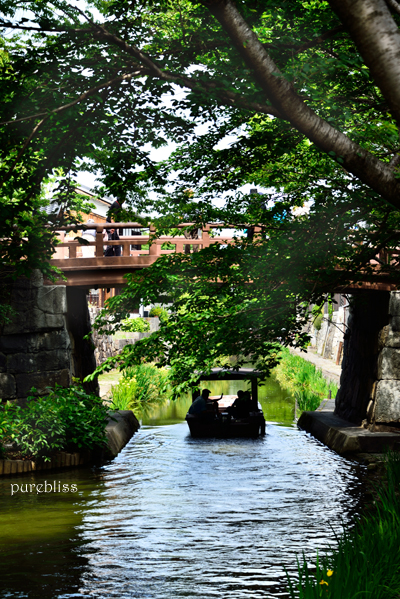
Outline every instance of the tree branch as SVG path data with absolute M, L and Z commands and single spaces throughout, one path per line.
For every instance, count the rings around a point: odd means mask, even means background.
M 400 7 L 399 3 L 395 0 L 386 0 L 387 5 L 394 11 L 399 14 L 400 14 Z
M 79 29 L 56 27 L 53 28 L 28 26 L 12 23 L 13 22 L 0 21 L 0 28 L 4 28 L 13 29 L 33 31 L 40 33 L 43 32 L 72 32 L 76 34 L 83 34 L 92 33 L 92 29 Z
M 30 142 L 45 122 L 49 117 L 48 115 L 40 121 L 33 129 L 29 136 L 25 141 L 21 149 L 16 157 L 14 161 L 8 170 L 5 176 L 1 179 L 0 184 L 2 184 L 9 179 L 15 167 L 21 158 L 24 153 Z
M 118 47 L 126 53 L 134 57 L 140 62 L 151 70 L 153 75 L 162 80 L 179 84 L 196 92 L 205 93 L 212 91 L 217 92 L 218 96 L 218 101 L 224 105 L 233 106 L 267 114 L 280 118 L 284 118 L 280 111 L 273 106 L 260 102 L 254 102 L 237 93 L 221 89 L 215 82 L 195 79 L 181 74 L 164 71 L 148 56 L 143 53 L 137 48 L 129 44 L 117 36 L 109 32 L 102 26 L 93 23 L 93 27 L 100 32 L 94 36 L 104 40 Z
M 102 89 L 130 80 L 134 77 L 149 73 L 144 69 L 140 70 L 137 70 L 132 73 L 130 73 L 116 77 L 93 88 L 85 92 L 73 101 L 57 108 L 49 112 L 43 112 L 13 120 L 0 122 L 0 125 L 8 125 L 30 120 L 44 116 L 48 117 L 54 114 L 57 114 L 66 110 L 87 99 Z

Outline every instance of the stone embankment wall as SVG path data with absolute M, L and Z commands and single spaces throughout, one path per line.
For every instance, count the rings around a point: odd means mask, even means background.
M 143 333 L 126 333 L 126 338 L 120 339 L 113 335 L 100 335 L 95 331 L 92 332 L 94 347 L 95 345 L 94 354 L 97 366 L 101 364 L 108 358 L 116 355 L 120 353 L 126 345 L 134 344 L 138 340 L 150 336 L 151 333 L 159 329 L 159 317 L 148 317 L 144 319 L 150 323 L 150 331 Z M 96 307 L 90 306 L 89 311 L 92 324 L 100 310 Z
M 82 379 L 96 368 L 91 343 L 83 338 L 90 330 L 90 321 L 87 307 L 86 294 L 84 290 L 62 286 L 44 286 L 41 272 L 34 271 L 30 279 L 22 278 L 14 282 L 11 298 L 11 306 L 16 312 L 9 323 L 4 324 L 0 332 L 0 400 L 18 400 L 21 404 L 31 393 L 31 388 L 35 387 L 37 396 L 47 394 L 47 387 L 53 387 L 56 383 L 67 387 L 71 382 L 71 377 Z M 95 392 L 99 389 L 97 383 L 92 383 L 87 389 Z
M 343 306 L 333 313 L 331 320 L 327 316 L 322 320 L 321 328 L 317 331 L 313 326 L 311 329 L 311 345 L 316 348 L 317 353 L 323 357 L 337 361 L 341 364 L 342 356 L 342 348 L 340 345 L 343 341 L 346 328 L 344 323 L 345 317 Z

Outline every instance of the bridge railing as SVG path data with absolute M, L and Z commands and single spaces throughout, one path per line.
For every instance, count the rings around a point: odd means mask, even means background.
M 52 260 L 55 263 L 66 260 L 84 259 L 94 262 L 104 257 L 104 251 L 107 246 L 121 246 L 121 257 L 125 258 L 130 257 L 149 256 L 156 257 L 167 254 L 185 252 L 185 247 L 189 246 L 192 253 L 197 248 L 201 249 L 207 247 L 211 244 L 219 243 L 225 245 L 231 243 L 233 238 L 226 235 L 218 235 L 213 232 L 218 229 L 236 229 L 240 227 L 225 225 L 218 223 L 211 223 L 199 229 L 194 223 L 183 223 L 170 228 L 190 230 L 191 224 L 194 230 L 198 230 L 198 238 L 188 238 L 183 235 L 166 235 L 156 236 L 156 229 L 151 225 L 147 227 L 139 223 L 114 223 L 98 224 L 94 223 L 60 228 L 58 232 L 60 242 L 57 244 L 57 248 Z M 129 229 L 142 230 L 146 234 L 123 236 L 118 240 L 112 240 L 104 239 L 104 231 L 112 229 Z M 83 234 L 88 230 L 96 231 L 95 239 L 82 244 L 76 239 L 66 239 L 65 233 L 79 229 Z M 116 260 L 120 257 L 110 256 L 106 260 Z M 134 250 L 131 246 L 137 246 Z M 139 245 L 141 249 L 136 249 Z

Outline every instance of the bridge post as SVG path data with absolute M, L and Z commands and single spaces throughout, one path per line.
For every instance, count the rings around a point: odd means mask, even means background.
M 96 236 L 95 241 L 96 245 L 95 246 L 96 258 L 103 257 L 103 247 L 104 243 L 103 236 L 103 226 L 97 226 L 96 229 Z
M 150 239 L 149 254 L 151 256 L 160 256 L 161 254 L 161 245 L 157 243 L 157 240 L 151 241 Z M 154 225 L 150 225 L 150 236 L 156 232 L 156 227 L 155 229 Z
M 202 230 L 202 247 L 204 248 L 209 246 L 210 244 L 210 229 L 211 231 L 210 224 L 209 226 L 208 224 L 204 226 Z
M 71 372 L 74 377 L 82 380 L 96 368 L 93 341 L 85 338 L 91 331 L 91 326 L 86 293 L 85 289 L 77 287 L 66 287 L 67 311 L 67 325 L 72 347 L 71 366 Z M 86 391 L 98 394 L 99 390 L 97 378 L 93 382 L 83 384 Z
M 70 243 L 69 248 L 69 258 L 71 259 L 76 258 L 76 253 L 77 245 L 74 243 Z
M 371 421 L 372 415 L 370 404 L 374 399 L 377 381 L 381 378 L 379 374 L 379 358 L 382 347 L 381 336 L 389 321 L 389 304 L 390 292 L 365 290 L 353 295 L 353 302 L 344 339 L 344 353 L 340 383 L 340 388 L 336 397 L 335 406 L 335 413 L 348 421 L 358 424 L 367 419 Z M 400 410 L 397 418 L 400 420 Z

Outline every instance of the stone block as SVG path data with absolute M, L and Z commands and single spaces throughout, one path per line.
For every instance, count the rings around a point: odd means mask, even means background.
M 21 353 L 28 351 L 27 336 L 23 334 L 18 335 L 5 335 L 0 338 L 0 350 L 6 354 Z
M 400 332 L 400 316 L 391 316 L 389 320 L 389 325 L 391 330 L 395 332 Z
M 43 275 L 40 270 L 36 269 L 31 272 L 30 277 L 21 277 L 16 280 L 14 284 L 14 288 L 28 289 L 33 288 L 38 288 L 43 286 Z
M 31 351 L 52 351 L 62 349 L 66 350 L 70 349 L 71 344 L 69 336 L 67 330 L 58 330 L 44 333 L 40 336 L 36 336 L 35 339 L 36 350 Z
M 70 374 L 69 369 L 63 369 L 58 371 L 34 373 L 27 374 L 27 373 L 16 374 L 15 378 L 16 382 L 18 397 L 26 397 L 31 394 L 31 388 L 35 387 L 39 395 L 47 394 L 47 387 L 54 387 L 56 383 L 62 386 L 68 386 L 70 383 Z
M 63 314 L 52 314 L 43 312 L 37 308 L 21 312 L 8 323 L 4 326 L 3 335 L 15 335 L 25 333 L 34 333 L 57 329 L 63 329 L 65 322 Z
M 389 325 L 385 325 L 379 332 L 378 337 L 378 351 L 380 352 L 383 348 L 387 346 L 387 342 L 389 333 L 391 329 Z
M 17 353 L 9 356 L 7 360 L 7 368 L 9 372 L 14 373 L 24 373 L 35 372 L 38 370 L 36 362 L 36 354 Z
M 378 359 L 378 368 L 377 379 L 400 379 L 400 349 L 385 347 L 380 353 Z
M 389 310 L 389 314 L 393 316 L 400 316 L 400 291 L 392 291 L 390 294 Z
M 70 353 L 66 350 L 53 350 L 55 351 L 41 352 L 36 354 L 37 358 L 37 371 L 53 371 L 67 369 L 70 367 Z
M 12 374 L 6 373 L 0 373 L 0 399 L 11 399 L 16 397 L 16 383 L 15 378 Z
M 25 309 L 29 310 L 33 308 L 37 305 L 37 294 L 38 290 L 31 288 L 22 288 L 14 287 L 12 291 L 11 298 L 11 304 L 14 309 L 19 310 Z
M 51 351 L 57 349 L 70 349 L 70 339 L 66 330 L 54 330 L 54 331 L 39 333 L 36 334 L 30 333 L 15 335 L 6 335 L 0 338 L 0 352 L 4 352 L 5 354 L 22 353 L 32 353 L 42 351 Z
M 385 341 L 385 345 L 386 347 L 395 348 L 400 348 L 400 331 L 395 331 L 390 328 L 389 328 Z
M 7 360 L 6 359 L 6 355 L 2 353 L 0 353 L 0 372 L 5 372 L 6 370 L 6 364 Z
M 54 314 L 65 314 L 67 311 L 67 307 L 66 290 L 65 286 L 46 286 L 38 289 L 37 296 L 37 307 L 44 312 Z
M 374 418 L 376 422 L 396 422 L 400 421 L 400 380 L 380 380 L 377 384 L 375 396 L 375 409 Z

